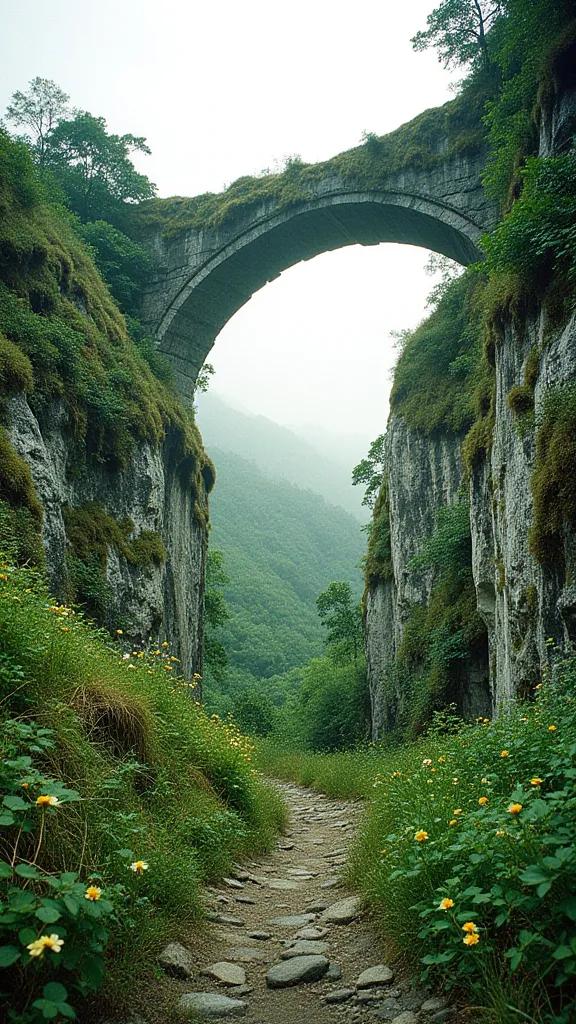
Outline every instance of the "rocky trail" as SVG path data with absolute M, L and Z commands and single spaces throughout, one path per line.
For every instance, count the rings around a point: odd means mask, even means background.
M 184 1020 L 222 1019 L 228 1017 L 243 1017 L 247 1024 L 360 1024 L 364 1021 L 390 1021 L 399 1024 L 430 1024 L 458 1020 L 445 1001 L 419 989 L 407 979 L 398 977 L 383 963 L 376 934 L 357 897 L 346 892 L 341 874 L 362 807 L 357 803 L 336 801 L 289 784 L 278 784 L 290 810 L 290 825 L 272 852 L 240 866 L 219 887 L 207 890 L 209 922 L 194 946 L 171 945 L 159 957 L 164 970 L 173 977 L 178 1017 Z

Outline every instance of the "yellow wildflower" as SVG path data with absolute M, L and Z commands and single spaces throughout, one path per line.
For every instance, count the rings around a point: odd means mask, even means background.
M 36 802 L 37 806 L 58 806 L 60 803 L 59 799 L 56 796 L 44 794 L 42 794 L 37 797 Z
M 8 579 L 8 574 L 3 572 L 1 573 L 0 574 L 0 580 L 5 581 L 9 580 Z
M 552 724 L 548 726 L 548 730 L 549 732 L 553 732 L 557 731 L 557 726 L 553 724 Z
M 511 803 L 507 809 L 509 814 L 515 815 L 519 814 L 523 810 L 523 805 L 520 803 Z
M 479 932 L 477 926 L 473 921 L 468 921 L 463 925 L 461 930 L 465 932 L 470 934 Z
M 540 786 L 543 782 L 543 780 L 539 777 L 534 777 L 530 779 L 530 784 L 533 786 Z
M 148 863 L 142 860 L 138 860 L 130 863 L 130 869 L 135 873 L 139 875 L 143 874 L 149 867 Z
M 169 642 L 167 641 L 163 641 L 161 645 L 164 648 L 168 648 L 169 646 Z
M 432 764 L 432 760 L 430 758 L 426 758 L 422 761 L 422 765 L 428 767 L 426 766 L 430 766 Z
M 499 829 L 497 829 L 495 834 L 499 837 L 505 836 L 506 834 L 505 830 Z
M 478 799 L 479 806 L 486 806 L 489 802 L 489 798 L 485 796 L 483 796 Z
M 454 905 L 454 901 L 449 898 L 443 898 L 440 903 L 438 909 L 445 911 L 451 909 Z
M 453 826 L 458 824 L 458 819 L 456 818 L 454 818 L 449 821 L 449 826 Z
M 463 943 L 468 946 L 473 946 L 479 943 L 480 937 L 478 933 L 474 932 L 466 935 L 463 939 Z
M 60 953 L 64 942 L 55 932 L 50 935 L 44 935 L 27 945 L 30 957 L 42 957 L 46 949 L 48 949 L 55 953 Z
M 455 817 L 461 815 L 462 815 L 463 812 L 462 809 L 458 808 L 453 810 L 453 814 Z
M 443 764 L 446 762 L 446 757 L 444 756 L 440 756 L 438 759 L 438 763 Z
M 418 842 L 424 842 L 429 839 L 429 834 L 424 830 L 419 830 L 414 834 L 414 839 Z
M 89 901 L 96 901 L 100 900 L 102 894 L 102 890 L 99 886 L 92 885 L 87 888 L 85 893 L 84 898 Z
M 510 756 L 510 754 L 508 750 L 505 749 L 500 752 L 500 757 L 502 758 L 506 758 Z
M 116 629 L 115 633 L 116 633 L 117 636 L 122 636 L 124 632 L 122 629 Z

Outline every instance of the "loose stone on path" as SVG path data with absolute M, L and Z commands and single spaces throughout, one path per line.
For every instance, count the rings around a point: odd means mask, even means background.
M 184 1019 L 194 1020 L 198 1016 L 204 1018 L 218 1018 L 236 1016 L 243 1016 L 246 1012 L 248 1004 L 244 1001 L 228 997 L 218 993 L 195 992 L 184 994 L 180 999 L 177 1005 L 177 1014 Z
M 328 971 L 329 961 L 325 956 L 301 956 L 273 965 L 266 974 L 266 982 L 269 988 L 281 988 L 319 980 Z

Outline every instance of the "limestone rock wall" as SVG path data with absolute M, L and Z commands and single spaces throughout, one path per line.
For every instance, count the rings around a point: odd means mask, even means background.
M 369 589 L 366 595 L 366 652 L 372 711 L 372 730 L 374 739 L 393 726 L 403 695 L 393 688 L 390 669 L 400 643 L 404 626 L 412 605 L 426 603 L 430 596 L 433 580 L 431 573 L 413 570 L 410 565 L 425 539 L 431 534 L 438 510 L 457 501 L 462 483 L 462 470 L 460 456 L 460 436 L 444 434 L 431 438 L 412 430 L 400 416 L 391 416 L 387 434 L 387 458 L 389 469 L 390 528 L 393 579 L 384 581 Z
M 66 505 L 77 507 L 96 501 L 116 519 L 131 518 L 135 537 L 143 530 L 156 531 L 162 538 L 167 554 L 165 563 L 144 568 L 132 565 L 112 547 L 108 551 L 107 580 L 110 586 L 111 600 L 108 616 L 110 626 L 121 623 L 129 640 L 141 641 L 160 636 L 168 640 L 172 651 L 179 657 L 185 676 L 201 670 L 203 587 L 207 537 L 206 528 L 195 515 L 195 497 L 180 477 L 169 435 L 161 448 L 143 444 L 135 448 L 130 463 L 123 469 L 112 470 L 94 461 L 87 462 L 76 446 L 66 425 L 66 415 L 61 405 L 53 403 L 39 422 L 23 394 L 7 402 L 5 424 L 16 451 L 27 460 L 44 513 L 43 536 L 49 578 L 54 595 L 65 599 L 68 589 L 66 560 L 67 546 L 63 510 Z
M 529 551 L 529 533 L 533 518 L 531 480 L 534 467 L 536 433 L 548 388 L 576 381 L 576 312 L 561 325 L 553 325 L 542 307 L 506 323 L 495 352 L 496 393 L 493 444 L 488 457 L 475 467 L 469 482 L 472 546 L 472 569 L 479 613 L 487 626 L 491 701 L 494 714 L 511 700 L 528 693 L 557 654 L 576 642 L 576 539 L 570 529 L 564 530 L 563 556 L 554 566 L 541 566 Z M 427 601 L 430 591 L 430 579 L 414 574 L 408 563 L 431 528 L 437 508 L 453 501 L 463 482 L 459 453 L 461 438 L 453 437 L 439 441 L 414 434 L 395 416 L 388 426 L 390 515 L 393 579 L 369 590 L 366 602 L 367 661 L 373 712 L 374 739 L 392 725 L 401 694 L 390 693 L 389 670 L 401 638 L 409 603 Z M 563 152 L 576 129 L 576 89 L 560 90 L 541 117 L 540 154 L 545 156 Z M 539 359 L 532 422 L 520 423 L 507 402 L 512 387 L 523 385 L 527 358 L 537 350 Z M 463 671 L 470 714 L 477 704 L 478 668 L 473 658 Z

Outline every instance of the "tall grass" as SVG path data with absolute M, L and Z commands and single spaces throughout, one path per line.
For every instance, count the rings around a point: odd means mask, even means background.
M 34 722 L 53 731 L 54 749 L 34 754 L 46 774 L 80 793 L 80 801 L 63 804 L 50 819 L 42 847 L 43 872 L 78 871 L 83 879 L 99 875 L 104 884 L 130 886 L 134 881 L 126 867 L 126 850 L 150 865 L 138 884 L 138 892 L 128 919 L 118 921 L 111 937 L 104 997 L 118 1009 L 133 1007 L 144 999 L 143 979 L 150 983 L 155 959 L 164 940 L 186 937 L 200 917 L 201 881 L 220 875 L 242 853 L 266 848 L 284 821 L 284 809 L 275 791 L 264 785 L 251 764 L 251 744 L 234 728 L 204 713 L 186 682 L 177 678 L 169 658 L 137 657 L 122 649 L 122 637 L 115 641 L 71 610 L 52 603 L 40 577 L 34 571 L 5 566 L 0 573 L 0 746 L 9 721 Z M 9 834 L 0 838 L 0 859 L 10 860 Z

